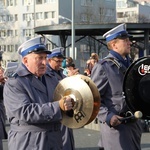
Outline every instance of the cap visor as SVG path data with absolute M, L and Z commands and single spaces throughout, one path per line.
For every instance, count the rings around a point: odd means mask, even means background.
M 51 51 L 45 50 L 46 51 L 41 50 L 43 51 L 35 51 L 33 52 L 37 54 L 42 53 L 51 54 Z
M 132 38 L 133 36 L 128 34 L 124 36 L 121 36 L 115 38 L 121 39 Z

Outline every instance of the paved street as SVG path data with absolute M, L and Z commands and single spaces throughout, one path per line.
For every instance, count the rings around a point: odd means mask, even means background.
M 99 137 L 99 131 L 86 129 L 82 128 L 83 129 L 75 129 L 74 132 L 75 139 L 76 145 L 76 150 L 98 150 L 97 145 Z M 143 133 L 142 138 L 142 142 L 141 144 L 142 150 L 150 150 L 150 133 Z
M 99 131 L 97 130 L 93 130 L 85 128 L 80 128 L 82 129 L 74 129 L 74 134 L 75 140 L 76 150 L 98 150 L 97 143 L 98 143 L 99 135 Z M 142 137 L 142 141 L 141 144 L 142 150 L 150 150 L 150 132 L 146 132 L 148 133 L 143 133 Z M 8 150 L 7 145 L 7 140 L 3 140 L 4 150 Z M 6 125 L 6 129 L 8 130 L 9 129 L 9 125 Z

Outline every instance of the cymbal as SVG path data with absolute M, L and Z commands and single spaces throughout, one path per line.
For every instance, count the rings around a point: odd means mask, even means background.
M 100 103 L 99 93 L 97 92 L 95 92 L 97 89 L 93 82 L 87 76 L 87 78 L 81 75 L 75 75 L 73 76 L 64 78 L 64 79 L 60 81 L 56 88 L 54 92 L 54 101 L 58 101 L 59 100 L 64 96 L 69 96 L 73 97 L 75 103 L 72 111 L 62 112 L 63 117 L 62 118 L 62 124 L 70 128 L 80 128 L 89 123 L 95 118 L 98 112 Z M 94 97 L 93 95 L 94 92 Z M 99 98 L 99 102 L 98 100 Z
M 93 112 L 91 116 L 91 117 L 87 123 L 88 124 L 94 120 L 97 115 L 99 111 L 100 105 L 100 94 L 95 84 L 89 77 L 88 77 L 80 74 L 76 76 L 79 77 L 87 83 L 91 90 L 93 96 L 94 102 Z

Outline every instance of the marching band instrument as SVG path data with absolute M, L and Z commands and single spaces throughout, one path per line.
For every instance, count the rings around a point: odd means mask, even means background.
M 142 118 L 145 119 L 150 119 L 150 57 L 141 57 L 143 58 L 139 58 L 138 60 L 131 64 L 126 73 L 124 78 L 123 89 L 126 100 L 126 102 L 128 106 L 133 112 L 140 111 L 142 112 L 143 116 Z
M 71 111 L 63 112 L 62 111 L 63 115 L 61 123 L 70 128 L 80 128 L 88 124 L 94 120 L 98 113 L 100 105 L 100 95 L 96 86 L 92 80 L 88 77 L 83 75 L 73 75 L 75 76 L 67 77 L 60 81 L 55 90 L 54 95 L 54 101 L 56 101 L 60 99 L 65 96 L 69 96 L 73 99 L 74 103 L 73 109 Z

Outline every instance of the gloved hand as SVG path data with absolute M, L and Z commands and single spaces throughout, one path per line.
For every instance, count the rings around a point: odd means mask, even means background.
M 113 115 L 111 119 L 110 120 L 110 124 L 113 128 L 114 127 L 122 123 L 121 122 L 119 119 L 123 118 L 117 115 Z
M 71 97 L 67 96 L 63 97 L 63 98 L 59 100 L 59 105 L 62 111 L 66 111 L 71 110 L 73 106 L 72 99 Z

